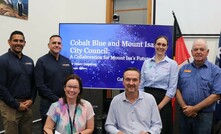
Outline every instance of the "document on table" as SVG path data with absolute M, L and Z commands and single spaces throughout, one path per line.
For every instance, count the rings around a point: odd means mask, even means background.
M 61 133 L 55 130 L 55 134 L 61 134 Z

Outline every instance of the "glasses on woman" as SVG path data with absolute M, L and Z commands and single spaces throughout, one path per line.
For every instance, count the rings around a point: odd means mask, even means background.
M 67 89 L 79 89 L 79 86 L 74 86 L 69 85 L 65 86 Z

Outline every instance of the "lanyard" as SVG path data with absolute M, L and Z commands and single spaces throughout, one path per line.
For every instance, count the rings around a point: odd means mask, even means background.
M 71 117 L 69 107 L 67 103 L 67 108 L 69 119 L 69 121 L 71 129 L 71 134 L 73 134 L 73 126 L 75 126 L 75 118 L 77 111 L 77 104 L 76 104 L 74 113 L 73 118 L 73 122 L 71 121 Z

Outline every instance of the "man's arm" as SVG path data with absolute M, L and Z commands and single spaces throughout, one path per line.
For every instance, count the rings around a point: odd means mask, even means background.
M 213 104 L 218 100 L 220 99 L 220 95 L 216 94 L 212 94 L 205 99 L 197 104 L 193 106 L 186 106 L 184 107 L 184 111 L 183 111 L 185 115 L 190 116 L 191 116 L 201 110 Z
M 177 89 L 176 94 L 176 98 L 178 103 L 181 107 L 183 110 L 185 106 L 187 106 L 184 100 L 183 99 L 182 95 L 179 89 Z
M 114 101 L 113 99 L 110 105 L 107 118 L 105 124 L 105 129 L 108 133 L 109 134 L 124 134 L 118 130 L 116 125 L 117 123 L 116 118 L 115 120 L 116 116 L 114 112 L 114 110 L 115 104 L 114 106 Z
M 183 112 L 185 111 L 183 110 L 187 110 L 187 108 L 191 106 L 187 106 L 184 100 L 183 99 L 182 95 L 179 89 L 177 89 L 176 96 L 177 101 L 181 108 L 182 108 Z M 197 114 L 198 113 L 194 111 L 193 110 L 191 114 L 184 113 L 186 116 L 191 117 L 195 117 Z
M 2 59 L 2 56 L 0 59 L 0 76 L 1 74 L 0 79 L 0 99 L 4 101 L 7 105 L 13 108 L 18 109 L 20 104 L 15 100 L 9 91 L 6 86 L 8 73 L 7 68 L 7 61 Z
M 54 94 L 51 89 L 50 89 L 46 86 L 44 78 L 46 77 L 44 75 L 45 71 L 44 73 L 44 69 L 43 65 L 44 66 L 41 60 L 38 60 L 36 64 L 34 72 L 35 78 L 36 87 L 39 92 L 40 96 L 44 96 L 43 97 L 48 99 L 52 101 L 56 101 L 60 98 Z
M 32 101 L 31 104 L 31 106 L 34 102 L 36 98 L 37 94 L 37 89 L 35 83 L 34 70 L 34 63 L 32 60 L 33 65 L 32 68 L 33 68 L 32 72 L 31 85 L 31 96 L 30 100 Z
M 150 130 L 146 131 L 147 132 L 153 134 L 160 134 L 162 127 L 162 123 L 160 115 L 157 104 L 154 98 L 151 100 L 148 100 L 151 102 L 152 101 L 152 106 L 150 110 L 151 110 L 151 116 L 152 114 L 151 119 L 151 123 L 150 127 L 151 126 Z

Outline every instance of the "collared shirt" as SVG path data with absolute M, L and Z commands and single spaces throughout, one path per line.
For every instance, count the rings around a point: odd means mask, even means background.
M 75 117 L 73 131 L 74 133 L 79 132 L 80 132 L 86 129 L 87 123 L 88 120 L 92 118 L 95 114 L 92 107 L 91 103 L 85 100 L 81 99 L 82 105 L 78 105 L 77 108 L 76 113 L 73 111 L 75 111 L 75 105 L 69 105 L 70 114 L 68 114 L 68 108 L 66 104 L 65 105 L 62 99 L 59 100 L 51 105 L 47 114 L 56 124 L 55 129 L 62 134 L 70 134 L 71 132 L 71 126 L 69 118 L 70 116 L 72 117 L 76 114 Z M 73 122 L 73 118 L 71 119 Z
M 106 121 L 105 126 L 106 131 L 111 134 L 115 134 L 119 131 L 121 131 L 125 133 L 126 134 L 138 134 L 142 131 L 147 132 L 149 132 L 153 134 L 159 134 L 161 131 L 162 125 L 160 116 L 158 108 L 155 100 L 153 96 L 147 93 L 140 91 L 139 92 L 139 96 L 137 100 L 132 104 L 127 99 L 124 92 L 114 97 L 111 103 Z
M 40 96 L 53 102 L 57 101 L 58 99 L 64 95 L 63 83 L 66 76 L 73 73 L 73 69 L 71 63 L 69 59 L 61 55 L 59 55 L 59 59 L 57 60 L 49 51 L 49 53 L 39 58 L 36 64 L 35 71 L 35 76 L 36 86 L 39 92 L 39 94 Z
M 34 87 L 34 65 L 33 60 L 29 57 L 25 55 L 22 54 L 22 57 L 20 58 L 9 49 L 9 51 L 1 56 L 0 57 L 0 99 L 2 100 L 9 106 L 16 109 L 20 106 L 16 99 L 30 99 L 34 100 L 36 96 L 36 90 L 32 87 Z
M 221 94 L 221 85 L 220 87 L 221 81 L 221 69 L 217 66 L 207 60 L 206 60 L 203 66 L 199 67 L 196 67 L 194 63 L 190 63 L 183 66 L 182 67 L 179 72 L 178 87 L 186 104 L 189 105 L 195 105 L 197 104 L 212 94 Z M 215 102 L 214 104 L 202 110 L 202 112 L 211 112 L 215 110 Z
M 161 62 L 157 63 L 156 64 L 155 56 L 153 57 L 148 59 L 144 61 L 143 65 L 141 69 L 141 77 L 140 90 L 144 91 L 144 87 L 148 87 L 159 88 L 166 90 L 166 96 L 173 98 L 176 92 L 177 83 L 178 79 L 178 66 L 176 62 L 166 56 L 165 57 Z

